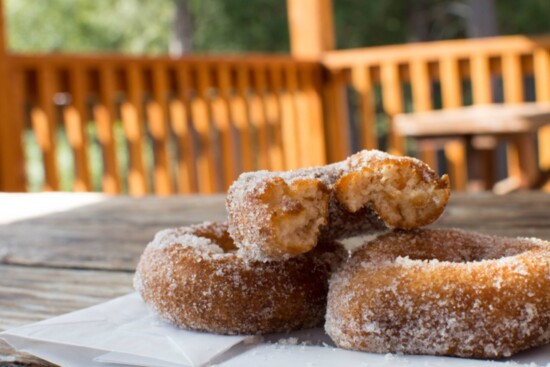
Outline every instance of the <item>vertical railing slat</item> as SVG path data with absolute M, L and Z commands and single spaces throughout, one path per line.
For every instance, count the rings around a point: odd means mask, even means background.
M 289 79 L 295 79 L 296 86 L 295 86 L 293 95 L 295 110 L 294 135 L 295 133 L 294 141 L 297 146 L 298 162 L 298 168 L 312 166 L 312 157 L 313 151 L 311 150 L 313 143 L 313 136 L 309 136 L 312 132 L 309 125 L 311 124 L 312 117 L 310 112 L 307 95 L 304 89 L 304 72 L 299 65 L 292 65 L 287 72 L 294 74 Z
M 25 191 L 25 166 L 24 162 L 21 112 L 23 108 L 22 102 L 25 97 L 20 95 L 23 86 L 19 83 L 22 79 L 20 70 L 14 73 L 14 69 L 8 54 L 6 29 L 4 15 L 4 1 L 0 1 L 0 191 Z
M 417 112 L 430 111 L 432 108 L 432 100 L 431 81 L 428 68 L 428 63 L 424 60 L 416 60 L 410 63 L 410 77 L 414 109 Z
M 155 193 L 158 195 L 168 195 L 173 193 L 169 148 L 168 115 L 168 93 L 167 70 L 164 64 L 157 62 L 152 65 L 152 100 L 148 101 L 146 110 L 148 123 L 153 142 L 154 162 L 154 171 Z
M 188 65 L 184 64 L 179 64 L 176 68 L 175 73 L 176 81 L 178 88 L 178 96 L 171 101 L 170 106 L 170 111 L 173 131 L 178 140 L 178 163 L 177 167 L 178 173 L 178 193 L 193 193 L 198 191 L 197 184 L 197 175 L 195 161 L 196 156 L 195 151 L 196 142 L 193 138 L 193 133 L 190 118 L 191 115 L 189 99 L 189 94 L 191 90 L 190 75 L 190 71 Z
M 20 69 L 13 70 L 12 68 L 9 80 L 11 83 L 11 96 L 13 103 L 9 108 L 9 113 L 5 118 L 11 117 L 11 129 L 12 137 L 6 137 L 15 140 L 12 142 L 14 145 L 10 154 L 9 161 L 13 168 L 6 171 L 10 174 L 5 179 L 6 186 L 3 190 L 14 191 L 25 191 L 27 178 L 25 169 L 24 144 L 25 117 L 26 111 L 26 100 L 28 97 L 28 92 L 26 89 L 26 72 Z M 9 99 L 4 102 L 8 103 Z
M 441 85 L 443 108 L 459 108 L 462 104 L 462 87 L 460 71 L 458 59 L 451 57 L 445 57 L 440 60 L 439 67 L 439 74 Z M 456 140 L 451 142 L 446 143 L 444 149 L 449 168 L 449 172 L 453 190 L 462 191 L 466 190 L 467 180 L 467 163 L 466 150 L 464 142 Z
M 193 124 L 198 134 L 200 142 L 200 149 L 198 155 L 196 156 L 199 191 L 203 193 L 213 193 L 217 191 L 216 169 L 215 164 L 215 151 L 216 147 L 212 137 L 211 112 L 209 105 L 209 97 L 208 92 L 211 85 L 211 81 L 208 64 L 201 63 L 196 65 L 196 94 L 191 103 L 191 110 L 193 118 Z
M 459 65 L 457 58 L 445 57 L 439 62 L 439 74 L 441 85 L 442 100 L 443 108 L 457 108 L 462 106 L 462 86 Z
M 537 102 L 550 103 L 550 53 L 548 49 L 539 48 L 534 51 L 534 69 L 536 93 L 536 98 Z M 538 134 L 539 158 L 539 165 L 542 170 L 550 170 L 550 143 L 550 126 L 545 126 L 539 130 Z
M 59 190 L 59 181 L 58 168 L 56 158 L 56 132 L 57 124 L 56 122 L 53 98 L 56 90 L 56 80 L 54 74 L 54 69 L 49 64 L 43 64 L 37 71 L 36 90 L 38 95 L 37 96 L 36 104 L 32 107 L 31 116 L 32 125 L 35 136 L 42 153 L 44 168 L 45 180 L 43 189 L 46 191 L 55 190 Z
M 148 183 L 145 166 L 144 157 L 144 136 L 143 99 L 144 92 L 142 71 L 138 64 L 131 64 L 126 68 L 127 88 L 126 92 L 127 97 L 121 107 L 121 115 L 126 137 L 128 143 L 130 159 L 129 165 L 128 180 L 129 193 L 134 196 L 141 196 L 148 193 Z
M 505 53 L 502 58 L 502 70 L 504 94 L 504 98 L 505 102 L 511 104 L 516 103 L 520 103 L 524 101 L 523 84 L 523 77 L 521 67 L 521 61 L 520 54 L 514 53 Z
M 247 65 L 235 64 L 236 74 L 236 92 L 231 101 L 231 108 L 232 118 L 238 131 L 239 139 L 239 144 L 241 149 L 240 153 L 242 166 L 242 171 L 246 172 L 254 170 L 254 161 L 250 128 L 250 120 L 247 100 L 249 81 Z
M 488 56 L 483 54 L 475 54 L 470 60 L 472 92 L 473 96 L 473 104 L 487 104 L 492 102 L 492 85 L 489 61 Z
M 102 188 L 104 192 L 111 194 L 116 194 L 121 192 L 121 186 L 120 177 L 117 160 L 116 144 L 114 132 L 114 122 L 116 117 L 115 106 L 116 91 L 114 70 L 107 64 L 102 64 L 98 71 L 98 91 L 99 95 L 98 102 L 93 107 L 93 114 L 97 129 L 98 139 L 100 143 L 103 155 L 103 160 L 104 164 L 102 178 Z
M 415 112 L 423 112 L 432 110 L 432 100 L 431 81 L 428 67 L 428 63 L 424 60 L 415 60 L 410 63 L 410 78 L 412 93 L 413 104 Z M 431 167 L 436 170 L 438 169 L 437 147 L 424 144 L 420 153 L 421 159 Z
M 399 155 L 404 153 L 404 145 L 403 138 L 395 134 L 392 127 L 392 121 L 394 116 L 399 113 L 403 112 L 404 106 L 403 97 L 398 64 L 390 62 L 382 64 L 381 69 L 381 74 L 380 76 L 382 88 L 382 97 L 384 109 L 390 120 L 389 129 L 389 147 L 388 152 Z
M 266 107 L 267 111 L 266 111 L 272 134 L 272 142 L 270 148 L 270 153 L 271 165 L 274 170 L 284 170 L 286 166 L 284 159 L 284 146 L 282 138 L 282 115 L 283 113 L 281 103 L 282 76 L 281 69 L 278 64 L 270 64 L 268 67 L 268 73 L 270 81 L 270 92 L 268 96 Z
M 265 69 L 263 64 L 257 64 L 252 66 L 253 77 L 254 83 L 253 87 L 254 91 L 250 98 L 250 106 L 251 122 L 255 127 L 257 134 L 257 143 L 258 169 L 270 169 L 269 148 L 269 140 L 267 120 L 266 111 L 263 98 L 266 92 L 267 83 L 266 82 Z
M 236 146 L 233 134 L 233 128 L 231 122 L 230 99 L 231 79 L 229 65 L 226 63 L 216 63 L 215 71 L 217 78 L 217 95 L 215 99 L 212 103 L 213 115 L 214 121 L 220 134 L 221 146 L 221 156 L 224 172 L 224 182 L 223 189 L 226 190 L 236 178 L 237 172 Z
M 297 133 L 298 116 L 296 104 L 297 102 L 295 97 L 298 87 L 298 82 L 295 67 L 291 64 L 288 65 L 283 65 L 283 77 L 284 83 L 282 95 L 281 94 L 282 100 L 283 113 L 281 125 L 282 138 L 284 142 L 284 153 L 287 169 L 296 169 L 300 167 L 301 160 Z
M 343 70 L 331 70 L 327 76 L 325 86 L 325 106 L 327 117 L 326 125 L 327 127 L 327 147 L 328 161 L 333 162 L 340 161 L 346 158 L 350 153 L 350 137 L 349 114 L 346 91 L 347 82 L 345 74 Z
M 6 28 L 4 21 L 4 12 L 3 1 L 0 0 L 0 191 L 25 191 L 25 158 L 23 152 L 23 128 L 21 116 L 21 111 L 23 111 L 23 99 L 19 99 L 22 87 L 20 83 L 22 81 L 21 70 L 15 71 L 8 54 Z
M 308 112 L 309 119 L 306 121 L 299 121 L 299 135 L 302 155 L 308 157 L 303 163 L 304 166 L 313 166 L 326 164 L 326 151 L 324 127 L 323 114 L 321 102 L 321 88 L 317 83 L 320 76 L 320 70 L 314 66 L 310 65 L 304 65 L 300 71 L 301 77 L 301 84 L 309 113 Z
M 352 69 L 352 84 L 354 88 L 359 95 L 359 103 L 361 119 L 361 147 L 367 149 L 377 149 L 378 146 L 376 128 L 376 118 L 374 100 L 374 94 L 369 65 L 354 65 Z
M 523 78 L 521 68 L 521 62 L 520 55 L 515 53 L 505 53 L 502 57 L 502 74 L 504 94 L 504 103 L 511 104 L 521 103 L 524 99 L 523 86 Z M 507 154 L 508 176 L 519 178 L 523 176 L 521 165 L 519 158 L 519 151 L 520 147 L 517 145 L 523 143 L 526 139 L 512 139 L 507 146 Z
M 73 190 L 76 191 L 92 191 L 91 183 L 90 170 L 88 156 L 88 141 L 86 127 L 88 121 L 88 117 L 86 105 L 86 98 L 88 90 L 87 79 L 85 74 L 86 70 L 76 65 L 69 68 L 69 92 L 72 98 L 71 104 L 63 108 L 63 114 L 68 140 L 74 155 L 75 172 Z

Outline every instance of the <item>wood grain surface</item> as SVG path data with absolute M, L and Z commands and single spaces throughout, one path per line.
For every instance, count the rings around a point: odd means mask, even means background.
M 135 266 L 144 247 L 157 231 L 165 228 L 191 224 L 207 220 L 224 220 L 226 216 L 224 205 L 225 196 L 178 196 L 166 198 L 150 197 L 143 198 L 113 197 L 103 202 L 92 204 L 67 211 L 18 221 L 0 226 L 0 330 L 4 330 L 97 304 L 132 291 L 132 277 Z M 550 240 L 550 194 L 539 192 L 524 192 L 505 196 L 496 196 L 492 194 L 454 194 L 443 216 L 434 227 L 455 227 L 490 234 L 510 236 L 535 237 Z M 18 353 L 0 341 L 0 366 L 52 366 L 33 357 Z M 5 209 L 0 201 L 0 208 Z
M 147 197 L 138 199 L 126 197 L 114 197 L 106 201 L 88 205 L 72 210 L 20 221 L 4 226 L 0 226 L 0 264 L 11 264 L 37 266 L 133 271 L 144 248 L 158 230 L 167 228 L 192 224 L 207 220 L 225 220 L 225 196 L 180 196 L 168 198 Z

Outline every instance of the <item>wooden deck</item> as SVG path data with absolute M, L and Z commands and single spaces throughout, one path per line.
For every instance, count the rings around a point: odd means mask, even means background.
M 280 55 L 195 55 L 174 59 L 167 57 L 134 57 L 118 55 L 28 55 L 5 53 L 0 43 L 0 191 L 26 191 L 29 185 L 23 139 L 37 145 L 43 174 L 37 180 L 41 190 L 100 191 L 113 194 L 126 193 L 134 196 L 224 192 L 239 173 L 257 169 L 285 170 L 337 161 L 358 150 L 379 148 L 397 154 L 414 153 L 431 165 L 437 165 L 436 152 L 427 148 L 415 153 L 392 127 L 393 118 L 400 113 L 419 112 L 491 103 L 519 104 L 527 101 L 550 102 L 550 37 L 505 36 L 481 40 L 464 40 L 328 51 L 314 59 Z M 465 150 L 455 145 L 444 147 L 454 190 L 465 190 L 467 177 Z M 546 126 L 537 130 L 530 143 L 538 142 L 537 163 L 543 171 L 550 169 L 550 127 Z M 508 172 L 516 172 L 521 169 L 511 157 L 508 161 Z M 62 188 L 60 177 L 75 177 Z M 62 166 L 60 156 L 61 148 L 69 163 Z
M 127 293 L 132 292 L 132 275 L 143 248 L 157 231 L 169 227 L 180 226 L 207 220 L 224 220 L 226 216 L 224 205 L 225 196 L 177 196 L 165 198 L 147 197 L 143 198 L 115 197 L 104 196 L 104 200 L 62 212 L 18 220 L 0 225 L 0 326 L 1 330 L 26 324 L 96 304 Z M 510 236 L 535 237 L 550 240 L 550 195 L 538 192 L 524 192 L 506 196 L 497 196 L 490 194 L 455 194 L 441 219 L 436 223 L 435 227 L 454 227 L 491 234 Z M 15 352 L 4 344 L 0 344 L 0 365 L 5 366 L 48 366 L 48 364 Z M 37 207 L 44 203 L 44 197 L 36 196 L 33 201 Z M 0 208 L 7 203 L 6 197 L 0 197 Z M 67 196 L 64 200 L 74 200 L 75 196 Z M 80 196 L 90 194 L 67 194 Z

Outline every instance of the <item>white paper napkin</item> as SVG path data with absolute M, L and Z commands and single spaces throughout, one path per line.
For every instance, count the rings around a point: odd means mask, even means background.
M 37 341 L 60 344 L 70 347 L 84 347 L 104 352 L 95 356 L 94 360 L 122 363 L 125 357 L 131 365 L 139 365 L 135 361 L 141 359 L 151 359 L 148 364 L 155 362 L 160 366 L 201 366 L 216 356 L 244 340 L 247 336 L 225 336 L 181 330 L 157 319 L 141 300 L 138 295 L 134 293 L 99 305 L 36 323 L 2 332 L 0 336 L 12 345 L 12 336 Z
M 242 336 L 223 336 L 205 333 L 191 332 L 176 328 L 159 320 L 145 306 L 137 294 L 131 294 L 96 306 L 0 333 L 0 338 L 4 339 L 15 348 L 66 367 L 96 367 L 145 366 L 171 367 L 213 365 L 218 366 L 314 366 L 318 367 L 331 366 L 361 367 L 376 366 L 390 367 L 403 366 L 423 366 L 490 367 L 509 366 L 550 367 L 550 346 L 533 349 L 519 354 L 506 361 L 492 361 L 430 356 L 406 356 L 389 354 L 383 355 L 348 351 L 336 348 L 321 328 L 297 331 L 289 334 L 277 334 L 266 336 L 261 339 Z

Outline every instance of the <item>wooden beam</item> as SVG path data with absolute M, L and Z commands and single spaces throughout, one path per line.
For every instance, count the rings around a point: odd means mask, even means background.
M 296 57 L 315 58 L 320 57 L 322 52 L 334 49 L 335 44 L 334 35 L 332 0 L 287 0 L 287 8 L 291 48 L 291 54 Z
M 22 148 L 21 126 L 17 125 L 13 113 L 14 106 L 12 102 L 13 95 L 10 74 L 10 67 L 6 48 L 4 18 L 3 11 L 3 1 L 0 0 L 0 191 L 25 191 L 25 179 Z

